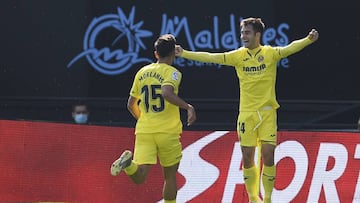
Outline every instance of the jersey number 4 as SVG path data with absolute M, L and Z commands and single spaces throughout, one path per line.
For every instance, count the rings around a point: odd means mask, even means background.
M 240 123 L 239 124 L 239 129 L 244 135 L 245 131 L 245 124 L 246 123 L 242 122 Z
M 143 95 L 143 99 L 145 106 L 146 112 L 148 112 L 151 107 L 151 110 L 155 112 L 160 112 L 164 110 L 165 106 L 164 98 L 162 96 L 160 92 L 161 92 L 161 85 L 146 85 L 141 88 L 141 92 Z

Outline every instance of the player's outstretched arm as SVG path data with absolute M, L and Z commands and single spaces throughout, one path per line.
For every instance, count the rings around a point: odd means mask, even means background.
M 300 51 L 307 46 L 311 44 L 317 40 L 319 36 L 319 33 L 314 29 L 312 29 L 307 36 L 301 39 L 295 40 L 291 42 L 291 43 L 284 47 L 280 48 L 280 54 L 282 58 L 291 55 Z
M 224 53 L 212 53 L 208 52 L 192 51 L 184 50 L 180 45 L 176 45 L 175 48 L 175 56 L 197 61 L 211 63 L 221 64 L 225 65 L 229 65 L 230 64 L 226 64 L 224 60 Z

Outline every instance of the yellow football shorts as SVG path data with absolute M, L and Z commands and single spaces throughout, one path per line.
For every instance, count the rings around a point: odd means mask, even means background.
M 277 143 L 277 114 L 276 110 L 272 109 L 264 110 L 246 112 L 244 111 L 240 112 L 238 116 L 237 127 L 237 131 L 239 140 L 241 146 L 257 146 L 258 141 L 261 141 L 262 144 L 266 143 L 274 145 L 278 144 Z
M 157 158 L 159 158 L 160 164 L 164 167 L 169 167 L 179 163 L 182 157 L 182 146 L 180 140 L 180 134 L 154 133 L 136 133 L 133 161 L 139 165 L 146 164 L 157 164 Z

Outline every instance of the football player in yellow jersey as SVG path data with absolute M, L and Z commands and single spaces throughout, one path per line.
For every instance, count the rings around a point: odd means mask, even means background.
M 317 40 L 319 35 L 315 29 L 312 29 L 307 36 L 302 39 L 296 40 L 284 47 L 279 47 L 263 46 L 260 42 L 265 26 L 261 18 L 252 18 L 243 19 L 240 24 L 241 30 L 241 39 L 244 46 L 235 50 L 223 53 L 194 52 L 185 50 L 179 45 L 176 46 L 176 56 L 198 61 L 216 63 L 235 67 L 236 72 L 239 79 L 240 95 L 239 110 L 239 114 L 237 122 L 237 130 L 243 157 L 243 171 L 245 184 L 250 202 L 261 202 L 259 195 L 259 168 L 256 168 L 254 161 L 255 150 L 258 145 L 261 150 L 261 156 L 263 161 L 262 172 L 262 178 L 265 194 L 263 198 L 265 203 L 271 202 L 271 195 L 274 187 L 274 183 L 276 172 L 276 168 L 274 164 L 274 154 L 277 143 L 277 113 L 276 111 L 279 107 L 276 97 L 275 88 L 277 63 L 280 59 L 300 51 L 304 48 Z
M 196 119 L 196 115 L 194 107 L 186 102 L 178 96 L 179 86 L 183 75 L 175 68 L 172 65 L 175 58 L 175 50 L 176 40 L 174 36 L 170 34 L 166 34 L 159 37 L 154 44 L 157 61 L 141 68 L 135 76 L 128 101 L 128 109 L 137 121 L 135 129 L 135 136 L 134 156 L 132 160 L 132 152 L 126 149 L 119 158 L 112 163 L 111 170 L 111 174 L 116 177 L 123 169 L 135 184 L 140 184 L 144 182 L 152 165 L 156 164 L 158 158 L 163 169 L 164 179 L 163 197 L 166 203 L 176 202 L 177 186 L 176 175 L 182 155 L 182 146 L 180 140 L 180 136 L 182 132 L 182 123 L 180 119 L 180 108 L 187 110 L 187 125 L 193 124 Z

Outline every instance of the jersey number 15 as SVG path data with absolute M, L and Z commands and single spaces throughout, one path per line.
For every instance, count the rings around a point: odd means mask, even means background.
M 143 95 L 143 100 L 145 107 L 147 113 L 151 107 L 152 112 L 153 111 L 156 112 L 160 112 L 164 110 L 165 104 L 164 99 L 161 94 L 161 85 L 146 85 L 141 88 L 141 92 Z

